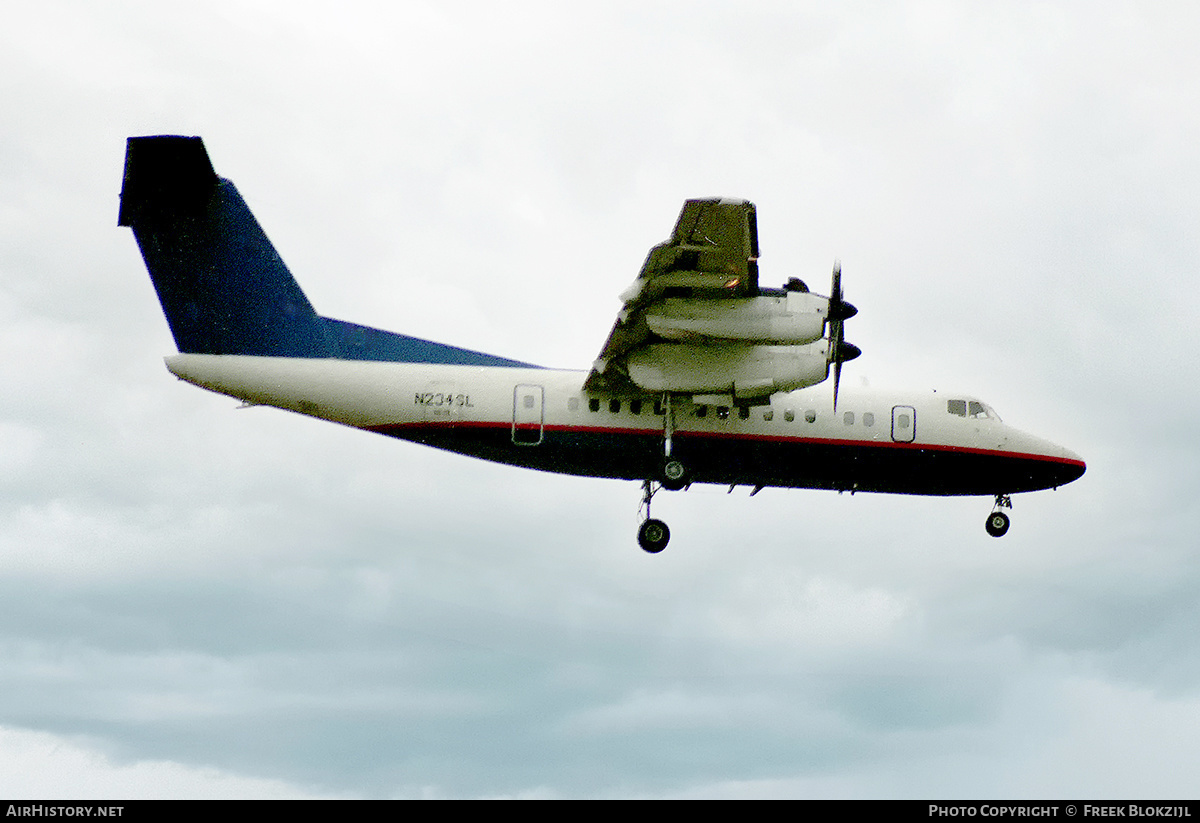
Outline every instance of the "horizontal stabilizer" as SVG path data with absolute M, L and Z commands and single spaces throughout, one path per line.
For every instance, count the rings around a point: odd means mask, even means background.
M 198 214 L 203 211 L 213 190 L 218 185 L 218 179 L 200 137 L 156 136 L 128 138 L 118 225 L 132 227 L 143 214 Z

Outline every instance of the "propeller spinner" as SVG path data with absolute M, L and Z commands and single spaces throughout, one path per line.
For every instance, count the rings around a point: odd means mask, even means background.
M 844 340 L 844 321 L 856 315 L 858 311 L 856 307 L 844 300 L 841 283 L 841 270 L 840 261 L 835 261 L 832 276 L 831 293 L 829 299 L 827 318 L 829 329 L 829 344 L 828 362 L 832 364 L 834 369 L 834 381 L 833 404 L 836 409 L 842 364 L 859 356 L 862 352 L 858 347 Z

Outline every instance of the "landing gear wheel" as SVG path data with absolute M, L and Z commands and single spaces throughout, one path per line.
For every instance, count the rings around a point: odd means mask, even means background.
M 669 458 L 663 463 L 661 486 L 669 490 L 674 491 L 682 489 L 687 485 L 687 474 L 685 466 L 681 461 Z
M 647 519 L 640 527 L 638 533 L 638 542 L 643 550 L 652 554 L 661 552 L 666 546 L 670 537 L 670 532 L 665 522 L 655 519 Z
M 1010 524 L 1010 519 L 1004 512 L 996 511 L 989 515 L 986 524 L 986 529 L 989 535 L 996 537 L 1001 537 L 1008 531 Z

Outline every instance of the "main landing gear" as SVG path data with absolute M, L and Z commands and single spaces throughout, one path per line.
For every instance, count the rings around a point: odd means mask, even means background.
M 1011 498 L 1004 494 L 996 494 L 994 508 L 987 520 L 985 526 L 987 533 L 993 537 L 1001 537 L 1008 531 L 1010 524 L 1010 517 L 1001 510 L 1012 508 Z
M 665 522 L 650 517 L 650 508 L 651 500 L 656 491 L 653 481 L 646 479 L 643 483 L 643 497 L 641 507 L 645 513 L 645 518 L 638 531 L 638 542 L 641 548 L 648 553 L 655 554 L 661 552 L 666 546 L 670 538 L 670 532 Z
M 660 553 L 666 546 L 670 537 L 670 532 L 665 522 L 652 518 L 650 510 L 652 497 L 660 489 L 675 491 L 685 488 L 690 482 L 687 469 L 684 463 L 672 456 L 672 442 L 674 430 L 674 408 L 671 394 L 664 394 L 662 401 L 663 413 L 663 453 L 657 482 L 650 479 L 643 480 L 643 494 L 641 508 L 644 512 L 644 519 L 638 531 L 638 542 L 642 549 L 649 553 Z
M 676 491 L 684 488 L 690 483 L 685 465 L 680 461 L 668 457 L 663 462 L 658 482 L 649 479 L 643 480 L 643 495 L 640 509 L 644 512 L 644 520 L 638 531 L 638 542 L 642 549 L 650 553 L 662 552 L 669 540 L 670 532 L 665 522 L 650 517 L 651 499 L 656 492 L 662 489 Z
M 683 489 L 688 483 L 686 468 L 682 462 L 668 457 L 664 460 L 661 472 L 661 485 L 668 490 L 675 491 Z

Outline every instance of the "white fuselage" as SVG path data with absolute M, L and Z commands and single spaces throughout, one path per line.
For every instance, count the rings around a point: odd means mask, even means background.
M 495 461 L 572 474 L 645 479 L 662 456 L 666 408 L 656 396 L 616 397 L 585 392 L 586 371 L 228 355 L 179 354 L 165 358 L 169 369 L 181 379 L 252 404 L 267 405 Z M 965 395 L 845 390 L 834 413 L 829 392 L 816 387 L 772 395 L 769 403 L 747 407 L 675 398 L 670 408 L 674 452 L 689 463 L 695 482 L 807 487 L 923 494 L 999 494 L 1059 486 L 1083 474 L 1084 462 L 1071 451 L 1005 425 L 987 406 Z

